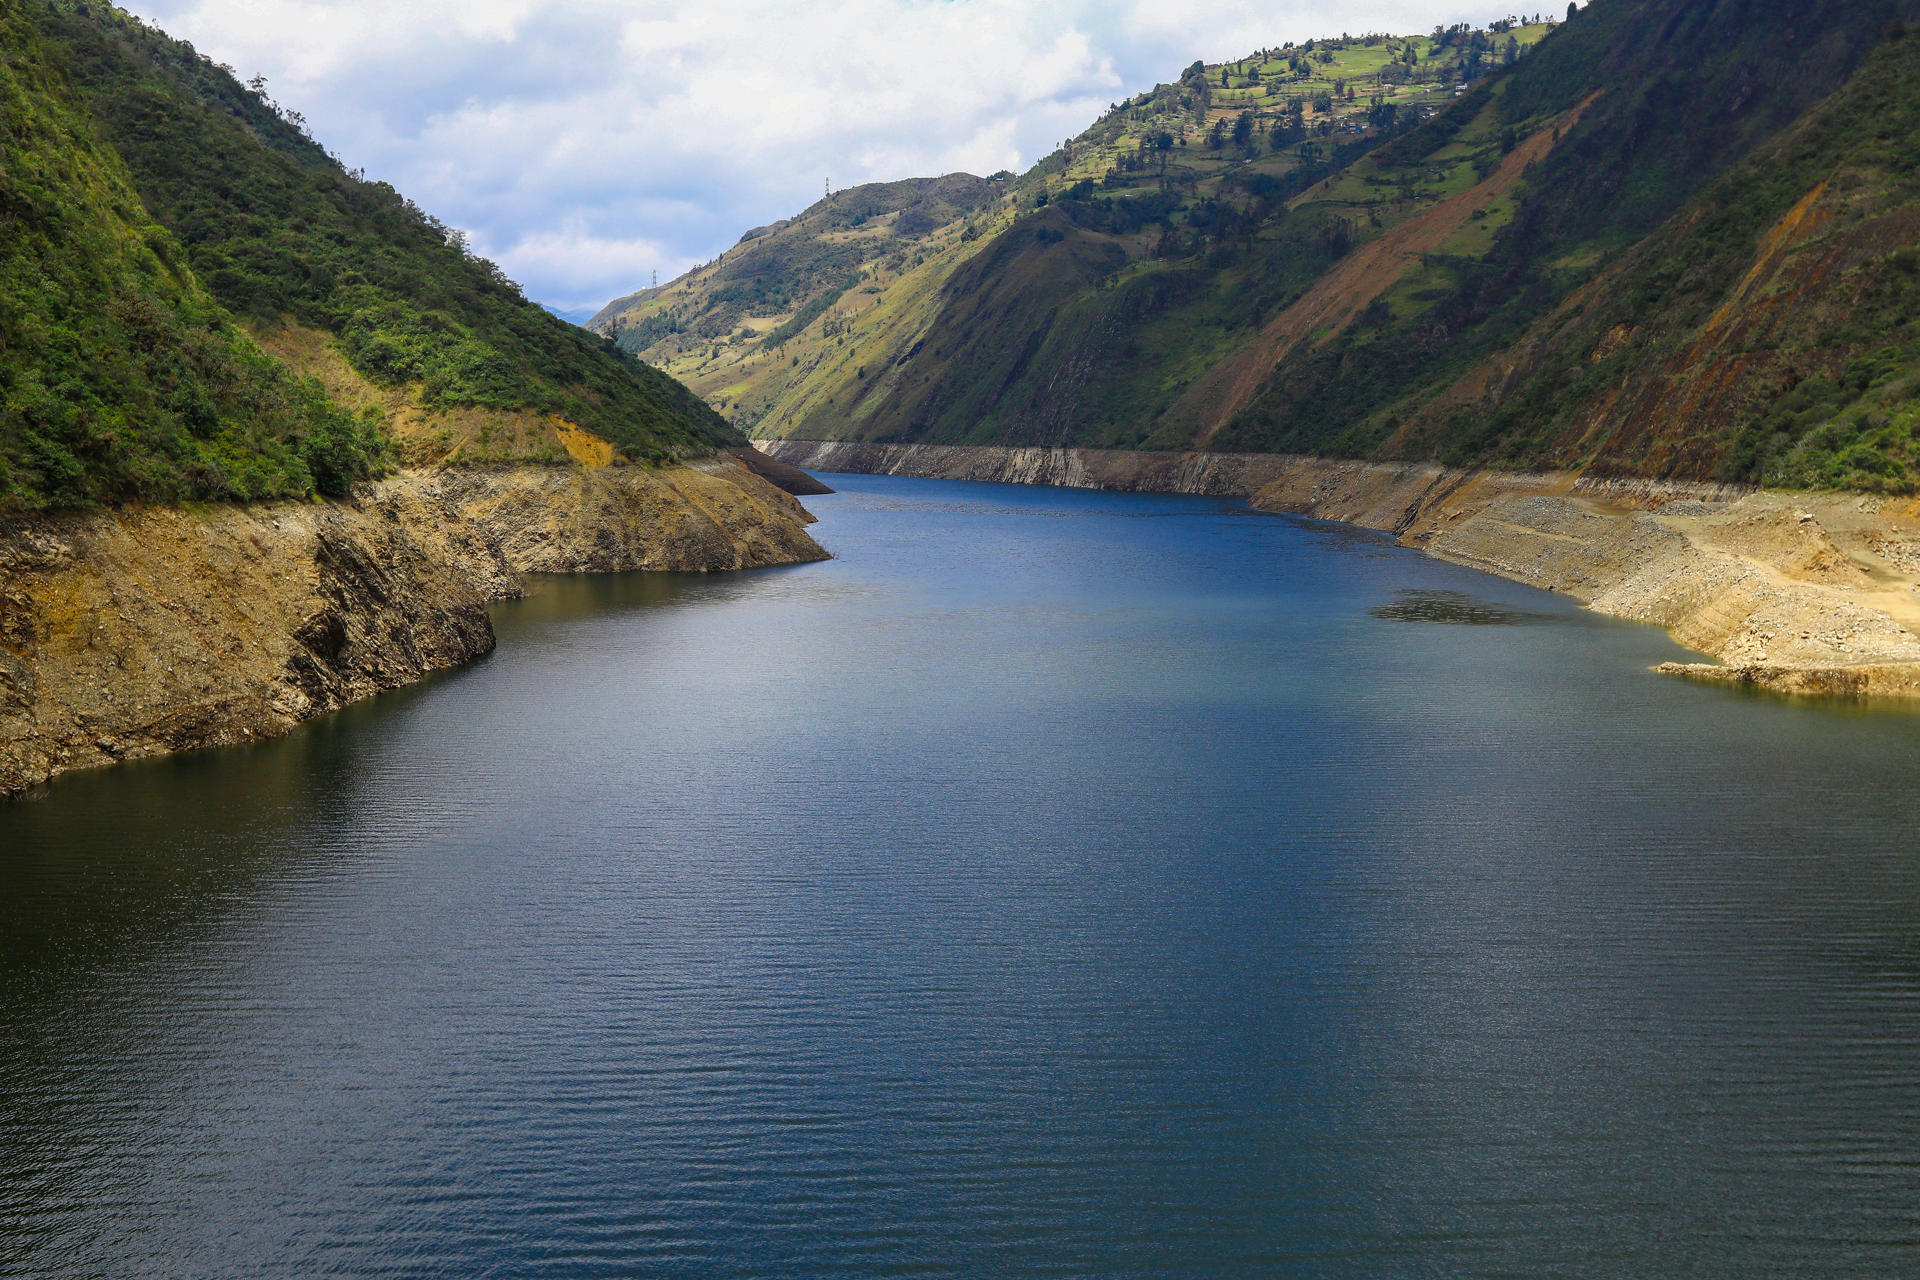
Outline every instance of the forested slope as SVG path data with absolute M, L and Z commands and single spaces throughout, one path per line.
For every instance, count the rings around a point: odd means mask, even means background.
M 1718 180 L 1517 341 L 1442 393 L 1408 422 L 1394 449 L 1532 458 L 1622 472 L 1706 475 L 1795 486 L 1912 489 L 1920 480 L 1915 434 L 1920 379 L 1920 38 L 1901 32 L 1881 44 L 1850 83 Z
M 43 508 L 137 499 L 256 498 L 335 492 L 386 463 L 382 430 L 350 414 L 255 348 L 197 281 L 177 240 L 148 215 L 119 156 L 101 142 L 58 56 L 18 6 L 0 8 L 0 302 L 0 517 Z
M 0 514 L 130 500 L 253 499 L 337 492 L 394 464 L 396 427 L 440 461 L 566 461 L 570 454 L 648 462 L 707 455 L 741 436 L 674 380 L 532 303 L 492 264 L 470 254 L 462 238 L 385 184 L 362 181 L 306 136 L 301 118 L 192 50 L 110 5 L 74 0 L 23 0 L 0 7 L 0 224 Z

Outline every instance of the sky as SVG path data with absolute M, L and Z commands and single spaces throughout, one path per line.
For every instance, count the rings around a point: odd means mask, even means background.
M 348 166 L 390 183 L 443 221 L 468 232 L 475 251 L 498 262 L 535 299 L 576 320 L 659 277 L 662 283 L 730 248 L 745 230 L 801 211 L 832 187 L 952 172 L 1021 171 L 1091 123 L 1114 102 L 1177 76 L 1195 58 L 1219 63 L 1265 46 L 1348 32 L 1426 33 L 1437 24 L 1498 18 L 1510 8 L 1461 0 L 1065 0 L 703 0 L 121 0 L 124 6 L 246 78 L 265 75 L 270 96 L 306 117 L 312 134 Z

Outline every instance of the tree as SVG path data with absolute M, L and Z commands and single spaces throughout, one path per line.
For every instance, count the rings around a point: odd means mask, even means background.
M 1224 120 L 1216 119 L 1209 130 L 1206 139 L 1206 144 L 1210 149 L 1217 150 L 1224 145 L 1226 134 L 1226 126 Z
M 1243 149 L 1251 148 L 1254 126 L 1252 111 L 1244 111 L 1236 118 L 1232 132 L 1234 144 Z

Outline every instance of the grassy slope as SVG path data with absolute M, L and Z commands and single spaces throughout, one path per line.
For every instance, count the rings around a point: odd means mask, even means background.
M 1409 434 L 1402 424 L 1476 365 L 1491 360 L 1595 277 L 1611 258 L 1658 228 L 1719 174 L 1844 83 L 1884 30 L 1890 6 L 1839 0 L 1810 0 L 1788 22 L 1766 6 L 1729 0 L 1600 0 L 1495 86 L 1489 123 L 1525 133 L 1588 103 L 1580 117 L 1510 196 L 1486 245 L 1442 254 L 1423 262 L 1412 315 L 1396 306 L 1289 354 L 1216 439 L 1220 447 L 1417 456 L 1523 465 L 1545 460 L 1543 439 L 1528 429 L 1497 436 L 1466 430 Z M 1409 137 L 1389 159 L 1402 166 L 1420 163 L 1426 140 Z
M 0 236 L 0 517 L 50 507 L 130 500 L 247 499 L 339 492 L 386 461 L 378 428 L 353 417 L 254 347 L 198 284 L 176 240 L 148 217 L 118 156 L 102 143 L 56 56 L 17 7 L 0 11 Z
M 941 178 L 867 185 L 834 194 L 790 220 L 752 232 L 720 259 L 673 282 L 612 302 L 588 324 L 628 349 L 662 365 L 742 423 L 757 422 L 816 367 L 822 333 L 838 334 L 849 317 L 871 310 L 881 289 L 874 281 L 909 273 L 958 243 L 959 223 L 998 197 L 1003 184 L 958 173 Z
M 1274 150 L 1203 147 L 1196 138 L 1256 88 L 1239 65 L 1207 68 L 1117 108 L 971 220 L 989 233 L 877 284 L 907 305 L 824 320 L 797 387 L 773 399 L 761 429 L 814 437 L 1299 451 L 1912 490 L 1920 481 L 1916 283 L 1920 201 L 1912 179 L 1920 40 L 1880 43 L 1892 18 L 1913 16 L 1911 0 L 1811 0 L 1788 11 L 1753 0 L 1601 0 L 1469 95 L 1441 85 L 1450 108 L 1412 127 L 1348 136 L 1358 118 L 1334 116 L 1332 134 Z M 1341 48 L 1341 80 L 1395 45 Z M 1177 126 L 1189 145 L 1160 151 L 1152 139 Z
M 1313 50 L 1311 80 L 1270 83 L 1248 147 L 1205 145 L 1214 123 L 1236 120 L 1248 100 L 1218 101 L 1241 83 L 1229 66 L 1229 89 L 1203 99 L 1198 88 L 1219 83 L 1219 69 L 1207 68 L 1119 106 L 1072 145 L 1036 168 L 1012 203 L 1047 209 L 1060 249 L 1023 221 L 993 251 L 999 314 L 1019 320 L 997 327 L 962 298 L 978 289 L 965 270 L 954 276 L 931 327 L 905 355 L 913 367 L 885 396 L 859 396 L 852 386 L 795 423 L 794 434 L 867 438 L 1169 447 L 1190 444 L 1199 429 L 1179 412 L 1183 394 L 1212 367 L 1256 342 L 1263 326 L 1300 298 L 1352 243 L 1476 182 L 1477 166 L 1499 157 L 1500 130 L 1482 120 L 1485 95 L 1465 95 L 1466 119 L 1485 127 L 1438 129 L 1466 84 L 1461 53 L 1507 38 L 1520 50 L 1539 42 L 1543 27 L 1504 33 L 1456 33 L 1453 44 L 1415 41 L 1418 65 L 1436 80 L 1378 87 L 1367 79 L 1408 41 L 1354 41 Z M 1120 247 L 1125 257 L 1079 291 L 1027 284 L 1050 279 L 1045 258 L 1090 250 L 1095 243 Z M 1430 136 L 1419 165 L 1402 165 L 1389 179 L 1364 181 L 1370 149 Z M 1354 100 L 1304 112 L 1308 136 L 1273 137 L 1272 123 L 1289 124 L 1288 101 L 1346 86 Z M 1189 146 L 1157 146 L 1175 128 L 1186 129 Z M 1289 66 L 1284 52 L 1263 64 L 1276 76 Z M 1390 125 L 1374 104 L 1375 91 L 1396 117 Z
M 966 321 L 966 304 L 951 298 L 926 338 L 939 363 L 927 386 L 889 397 L 849 424 L 817 412 L 796 433 L 877 438 L 1204 447 L 1537 463 L 1547 458 L 1538 436 L 1482 437 L 1463 424 L 1421 435 L 1401 428 L 1439 393 L 1504 348 L 1591 279 L 1616 254 L 1658 227 L 1719 171 L 1843 83 L 1884 26 L 1886 14 L 1858 4 L 1816 3 L 1790 25 L 1754 5 L 1676 0 L 1602 0 L 1481 89 L 1304 190 L 1239 184 L 1238 196 L 1188 208 L 1163 235 L 1174 243 L 1069 299 L 1043 291 L 1024 307 L 1020 281 L 1040 277 L 1037 245 L 1001 262 L 1007 314 L 1043 313 L 1045 333 L 1006 331 Z M 945 395 L 940 385 L 997 387 L 987 403 Z M 1074 219 L 1088 236 L 1108 214 L 1095 198 Z M 1021 363 L 1017 379 L 1001 376 L 1013 357 Z
M 1401 39 L 1374 37 L 1259 53 L 1230 64 L 1191 68 L 1181 79 L 1118 104 L 1089 129 L 1016 181 L 987 185 L 944 215 L 925 183 L 863 187 L 841 193 L 669 285 L 613 303 L 592 323 L 680 376 L 742 424 L 766 431 L 869 435 L 896 431 L 887 409 L 894 391 L 913 397 L 956 344 L 930 335 L 944 307 L 942 289 L 1003 231 L 1051 203 L 1070 206 L 1069 225 L 1084 225 L 1093 239 L 1066 255 L 1101 256 L 1118 247 L 1128 258 L 1121 275 L 1153 268 L 1156 249 L 1178 258 L 1181 244 L 1197 246 L 1224 225 L 1325 173 L 1331 159 L 1420 120 L 1453 100 L 1474 58 L 1489 66 L 1540 41 L 1545 26 Z M 1247 299 L 1224 295 L 1204 329 L 1179 331 L 1177 369 L 1205 367 L 1205 340 L 1229 338 L 1252 316 Z M 1120 421 L 1132 413 L 1134 389 L 1087 381 L 1076 393 Z M 1185 283 L 1159 279 L 1127 303 L 1126 315 L 1153 314 Z M 1055 265 L 1042 254 L 1030 274 L 1042 291 L 1058 291 Z M 938 393 L 947 402 L 979 408 L 979 398 L 956 388 Z M 1246 114 L 1250 146 L 1234 143 L 1231 126 Z M 1017 343 L 993 359 L 1002 374 L 1018 358 Z M 812 264 L 832 260 L 835 271 L 805 278 Z M 1296 263 L 1273 267 L 1290 282 L 1303 271 Z M 1145 339 L 1121 344 L 1155 352 L 1165 344 Z M 1412 48 L 1414 68 L 1397 61 Z M 1208 145 L 1217 124 L 1222 145 Z
M 1920 477 L 1920 191 L 1920 41 L 1911 35 L 1885 42 L 1839 93 L 1703 192 L 1677 217 L 1626 253 L 1590 287 L 1500 355 L 1500 368 L 1476 368 L 1405 427 L 1403 448 L 1444 447 L 1640 473 L 1710 474 L 1779 484 L 1912 490 Z
M 180 239 L 192 268 L 221 302 L 251 323 L 269 325 L 285 317 L 334 335 L 342 354 L 360 374 L 382 386 L 404 390 L 430 410 L 476 409 L 563 417 L 613 441 L 629 456 L 650 461 L 705 453 L 739 436 L 679 384 L 528 302 L 496 268 L 465 253 L 439 224 L 389 187 L 349 175 L 272 105 L 184 45 L 103 4 L 50 0 L 40 10 L 43 31 L 60 46 L 99 129 L 124 158 L 146 207 Z

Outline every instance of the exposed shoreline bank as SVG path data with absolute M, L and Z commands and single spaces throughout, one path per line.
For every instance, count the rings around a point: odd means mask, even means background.
M 61 773 L 127 760 L 282 736 L 305 721 L 485 655 L 496 643 L 486 604 L 523 594 L 522 574 L 531 572 L 712 571 L 777 566 L 827 558 L 804 529 L 813 519 L 796 500 L 729 455 L 669 468 L 502 467 L 406 471 L 341 502 L 130 508 L 50 515 L 0 525 L 0 796 L 18 793 Z
M 1244 498 L 1256 508 L 1348 523 L 1390 533 L 1403 544 L 1446 560 L 1568 596 L 1602 614 L 1664 626 L 1679 642 L 1721 664 L 1664 664 L 1671 674 L 1792 694 L 1920 698 L 1920 501 L 1845 494 L 1780 493 L 1743 486 L 1681 481 L 1598 480 L 1566 474 L 1468 471 L 1428 464 L 1380 464 L 1290 456 L 764 440 L 757 447 L 789 464 L 814 470 Z

